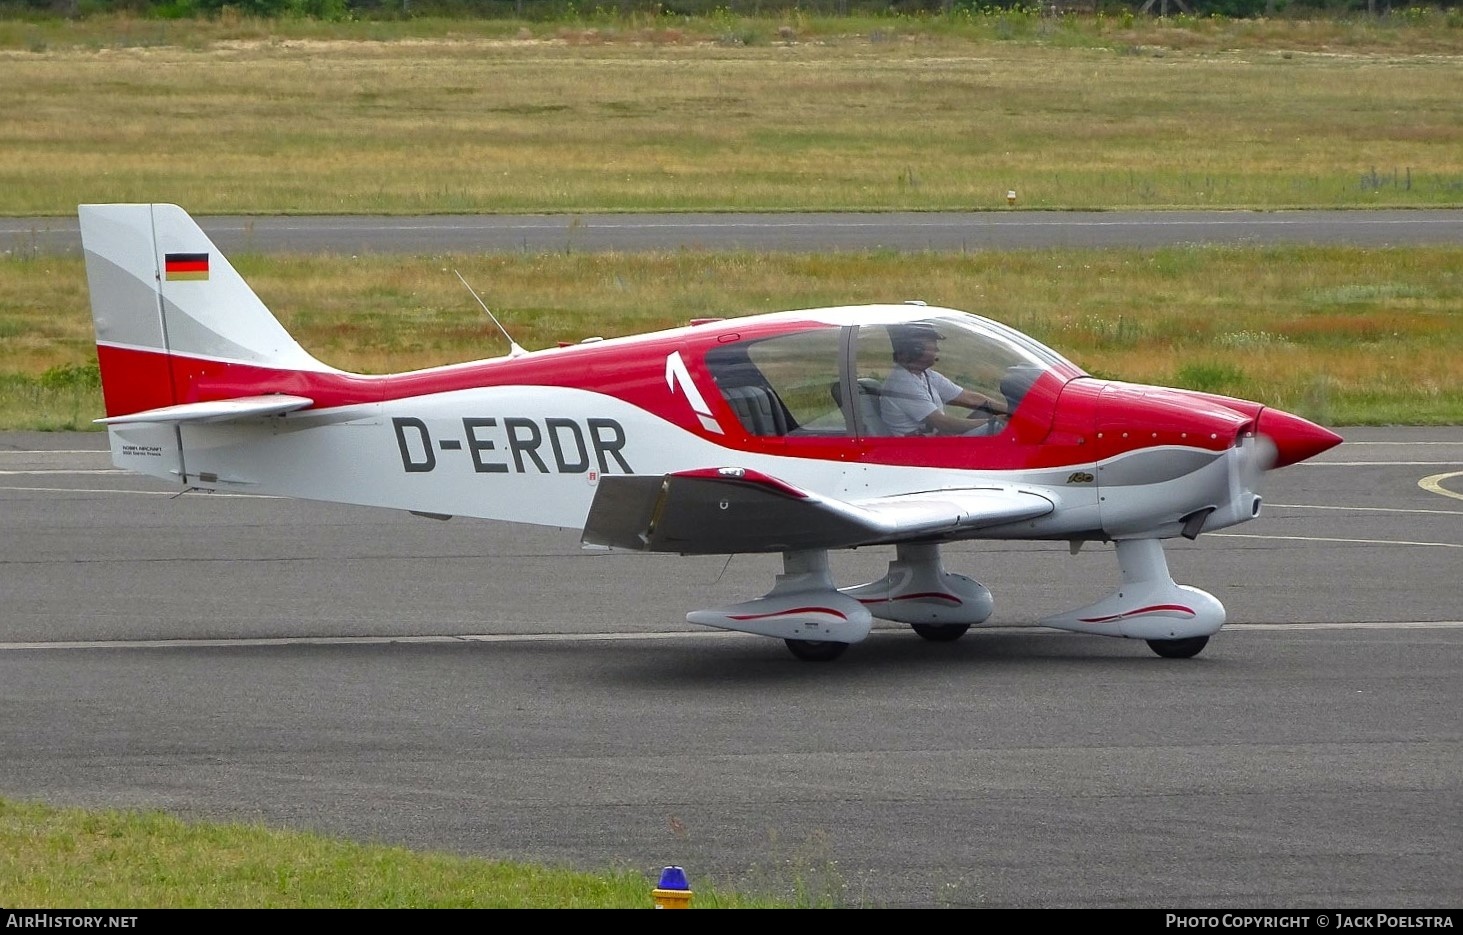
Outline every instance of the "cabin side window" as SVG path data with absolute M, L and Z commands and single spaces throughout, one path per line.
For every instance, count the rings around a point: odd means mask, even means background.
M 835 326 L 768 338 L 743 341 L 715 348 L 706 355 L 705 362 L 723 398 L 749 434 L 760 436 L 847 436 L 850 430 L 838 401 L 840 329 Z

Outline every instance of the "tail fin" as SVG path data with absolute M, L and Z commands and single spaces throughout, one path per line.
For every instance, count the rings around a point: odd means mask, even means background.
M 297 344 L 191 217 L 178 206 L 166 204 L 82 204 L 78 209 L 106 413 L 111 418 L 209 401 L 240 393 L 209 393 L 199 387 L 205 382 L 218 387 L 230 384 L 247 392 L 266 392 L 266 387 L 249 387 L 249 381 L 219 380 L 220 365 L 246 364 L 245 371 L 339 372 L 315 359 Z

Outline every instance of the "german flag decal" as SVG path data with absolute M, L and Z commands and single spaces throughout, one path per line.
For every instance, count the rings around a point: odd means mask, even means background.
M 209 253 L 167 253 L 165 257 L 165 279 L 169 281 L 192 280 L 207 280 L 209 276 Z

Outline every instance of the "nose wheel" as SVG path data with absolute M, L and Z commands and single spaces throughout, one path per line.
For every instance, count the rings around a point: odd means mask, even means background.
M 1164 640 L 1150 639 L 1146 641 L 1149 647 L 1158 655 L 1165 658 L 1190 658 L 1198 654 L 1207 644 L 1209 636 L 1200 636 L 1189 638 Z

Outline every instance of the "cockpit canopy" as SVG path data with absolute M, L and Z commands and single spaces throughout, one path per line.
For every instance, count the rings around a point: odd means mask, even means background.
M 762 436 L 896 436 L 914 433 L 902 429 L 889 379 L 916 342 L 934 341 L 936 359 L 931 368 L 959 386 L 1005 402 L 1005 409 L 1014 414 L 1030 389 L 1044 374 L 1055 373 L 1063 382 L 1084 373 L 1080 368 L 1030 337 L 991 320 L 963 312 L 929 309 L 927 316 L 910 307 L 911 317 L 894 314 L 850 324 L 812 324 L 804 329 L 722 343 L 707 352 L 704 363 L 725 399 L 751 434 Z M 1001 434 L 1007 423 L 979 416 L 971 434 Z

